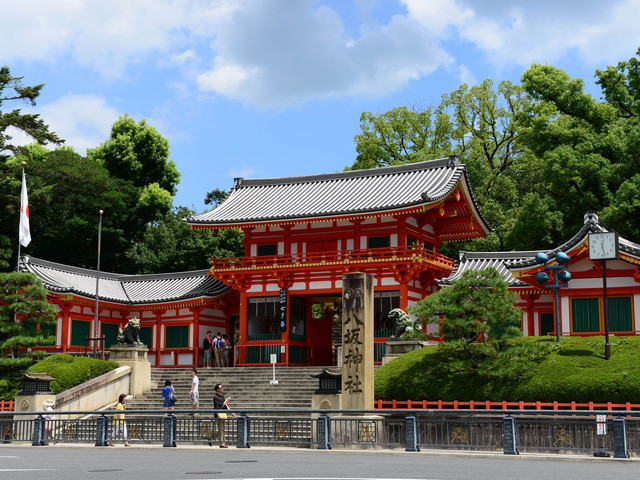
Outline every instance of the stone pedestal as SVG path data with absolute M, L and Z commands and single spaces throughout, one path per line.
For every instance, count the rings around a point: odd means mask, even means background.
M 151 389 L 151 380 L 150 373 L 151 365 L 147 358 L 148 347 L 144 346 L 113 345 L 110 349 L 110 355 L 109 359 L 116 362 L 121 366 L 127 366 L 131 367 L 131 375 L 130 390 L 129 394 L 136 395 L 143 394 Z
M 421 340 L 390 340 L 392 339 L 386 341 L 386 348 L 385 355 L 382 360 L 382 366 L 394 359 L 411 351 L 420 349 L 427 346 L 436 345 L 438 342 Z
M 15 397 L 15 406 L 14 408 L 16 412 L 34 412 L 34 416 L 27 415 L 25 416 L 16 416 L 15 420 L 31 420 L 45 413 L 44 402 L 47 400 L 51 400 L 55 403 L 55 394 L 48 392 L 49 393 L 40 392 L 33 394 L 26 394 L 22 392 Z

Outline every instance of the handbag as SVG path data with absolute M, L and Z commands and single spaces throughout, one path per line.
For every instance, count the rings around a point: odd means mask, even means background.
M 172 389 L 169 397 L 170 401 L 175 402 L 177 401 L 177 397 L 176 396 L 173 387 Z
M 216 418 L 222 419 L 226 419 L 227 417 L 227 413 L 221 412 L 215 414 Z M 229 409 L 228 405 L 224 405 L 223 409 L 228 410 L 230 410 Z

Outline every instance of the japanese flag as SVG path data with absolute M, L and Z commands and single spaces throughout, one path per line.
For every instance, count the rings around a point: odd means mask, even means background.
M 29 209 L 25 175 L 23 170 L 22 179 L 21 202 L 20 216 L 19 233 L 19 242 L 22 246 L 27 247 L 31 240 L 29 220 Z

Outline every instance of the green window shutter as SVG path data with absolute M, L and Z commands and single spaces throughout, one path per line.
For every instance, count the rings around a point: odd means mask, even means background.
M 388 248 L 390 245 L 390 237 L 388 236 L 380 236 L 378 237 L 368 237 L 368 248 Z
M 574 298 L 572 301 L 572 322 L 573 332 L 579 333 L 582 332 L 600 332 L 599 313 L 599 299 L 595 298 L 578 299 Z
M 104 347 L 109 349 L 113 345 L 117 345 L 117 336 L 118 332 L 119 324 L 109 323 L 102 323 L 102 335 L 106 337 Z
M 261 245 L 258 245 L 258 256 L 266 256 L 277 255 L 277 244 L 265 244 Z
M 189 348 L 189 325 L 180 325 L 178 326 L 167 326 L 165 332 L 166 333 L 165 344 L 166 348 Z
M 90 321 L 76 320 L 72 320 L 71 325 L 72 330 L 71 335 L 71 345 L 76 346 L 85 346 L 85 337 L 91 337 L 90 327 L 91 323 Z
M 148 326 L 146 327 L 141 327 L 140 330 L 139 335 L 140 341 L 148 347 L 150 348 L 152 347 L 153 331 L 153 327 Z
M 552 332 L 556 331 L 555 330 L 554 314 L 550 313 L 540 313 L 540 335 L 545 336 Z
M 630 297 L 615 297 L 611 298 L 607 298 L 607 303 L 609 330 L 613 332 L 627 332 L 633 330 L 632 326 L 633 322 L 632 320 L 631 299 Z

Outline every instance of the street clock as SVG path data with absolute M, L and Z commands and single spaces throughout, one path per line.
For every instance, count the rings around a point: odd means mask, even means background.
M 595 233 L 589 234 L 589 260 L 612 260 L 618 258 L 618 234 L 615 232 L 605 232 L 603 233 Z

